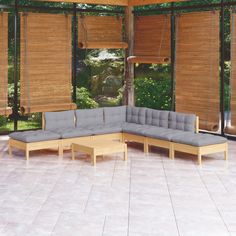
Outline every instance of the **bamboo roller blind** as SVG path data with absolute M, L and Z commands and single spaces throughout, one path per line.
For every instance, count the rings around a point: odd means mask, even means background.
M 89 48 L 87 49 L 100 48 L 125 48 L 129 47 L 127 43 L 123 42 L 122 24 L 122 17 L 110 16 L 80 16 L 78 19 L 78 28 L 79 26 L 78 35 L 79 48 Z
M 7 115 L 11 114 L 12 110 L 8 106 L 8 13 L 5 13 L 1 12 L 0 15 L 0 115 Z
M 231 94 L 231 125 L 228 125 L 225 130 L 225 132 L 229 134 L 236 135 L 236 60 L 235 56 L 236 50 L 236 28 L 235 30 L 236 22 L 236 13 L 234 12 L 232 12 L 231 19 L 231 76 L 230 80 Z
M 20 102 L 22 112 L 30 113 L 37 112 L 52 111 L 74 109 L 75 107 L 71 100 L 71 62 L 72 58 L 71 39 L 71 16 L 65 15 L 29 13 L 21 13 L 21 78 L 20 89 L 21 93 Z
M 200 129 L 212 131 L 217 131 L 219 128 L 219 71 L 219 12 L 198 12 L 196 13 L 188 13 L 179 15 L 177 19 L 176 58 L 176 110 L 180 112 L 193 113 L 200 117 Z
M 134 63 L 147 63 L 145 64 L 154 63 L 168 63 L 171 53 L 170 42 L 171 26 L 170 15 L 156 15 L 152 16 L 138 16 L 135 18 L 134 37 L 134 55 L 127 60 Z

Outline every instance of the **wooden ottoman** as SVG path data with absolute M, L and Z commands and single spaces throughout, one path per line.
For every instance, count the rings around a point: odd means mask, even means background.
M 170 158 L 174 159 L 175 153 L 175 151 L 179 151 L 199 156 L 198 157 L 198 164 L 201 165 L 202 161 L 202 155 L 212 154 L 214 153 L 223 152 L 224 154 L 224 159 L 227 160 L 228 158 L 228 146 L 227 139 L 223 137 L 218 136 L 209 134 L 193 133 L 186 133 L 186 134 L 179 136 L 177 136 L 173 137 L 172 141 L 171 146 Z
M 36 131 L 31 131 L 17 132 L 9 134 L 10 138 L 8 144 L 8 150 L 10 155 L 12 155 L 12 148 L 16 148 L 25 151 L 25 156 L 26 160 L 29 160 L 29 153 L 30 151 L 55 148 L 58 150 L 58 155 L 62 157 L 63 153 L 62 143 L 60 139 L 60 135 L 49 131 L 39 130 L 34 130 Z
M 105 142 L 101 140 L 92 140 L 88 141 L 82 141 L 77 143 L 73 143 L 72 146 L 72 159 L 75 160 L 75 153 L 76 151 L 80 151 L 85 153 L 91 156 L 91 161 L 93 165 L 96 165 L 96 157 L 99 155 L 104 155 L 117 153 L 121 152 L 124 153 L 124 159 L 126 162 L 127 158 L 127 144 L 121 142 L 115 141 L 105 141 Z

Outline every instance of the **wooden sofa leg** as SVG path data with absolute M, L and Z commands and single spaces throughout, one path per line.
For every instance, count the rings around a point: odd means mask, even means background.
M 224 153 L 224 160 L 226 160 L 227 162 L 228 158 L 228 150 L 225 150 Z
M 147 141 L 145 141 L 144 144 L 144 152 L 145 154 L 149 154 L 149 146 Z
M 224 156 L 224 160 L 228 160 L 228 144 L 226 144 L 225 147 Z
M 63 147 L 62 143 L 59 143 L 58 148 L 58 155 L 59 157 L 63 157 Z
M 175 154 L 174 145 L 172 144 L 170 144 L 169 153 L 169 158 L 174 160 L 175 158 Z
M 198 154 L 198 164 L 201 165 L 202 163 L 202 156 L 200 152 Z
M 63 157 L 63 144 L 60 140 L 58 143 L 58 155 L 59 157 Z
M 8 153 L 12 158 L 12 148 L 10 144 L 8 146 Z
M 127 145 L 125 145 L 124 152 L 124 161 L 127 161 L 128 160 L 128 156 L 127 151 L 128 153 L 127 149 Z
M 28 148 L 26 148 L 25 153 L 25 157 L 28 162 L 29 159 L 29 152 Z

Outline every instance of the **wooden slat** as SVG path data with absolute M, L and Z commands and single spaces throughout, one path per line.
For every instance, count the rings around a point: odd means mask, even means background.
M 134 9 L 133 7 L 126 7 L 125 10 L 125 18 L 124 22 L 125 26 L 125 39 L 129 46 L 125 51 L 124 76 L 124 85 L 123 102 L 124 104 L 134 106 L 135 102 L 134 85 L 134 76 L 135 78 L 134 72 L 135 68 L 134 67 L 131 63 L 127 63 L 127 59 L 128 57 L 133 55 L 134 45 L 134 39 L 133 41 L 134 35 L 134 14 L 132 14 L 132 13 Z
M 69 2 L 73 3 L 90 4 L 95 4 L 108 5 L 127 6 L 137 6 L 141 5 L 158 4 L 172 2 L 182 2 L 187 0 L 36 0 L 34 1 L 47 2 Z
M 187 113 L 193 113 L 200 117 L 200 129 L 215 131 L 219 130 L 219 110 L 220 106 L 219 101 L 219 12 L 199 12 L 195 13 L 188 13 L 178 16 L 177 21 L 176 56 L 176 111 Z
M 182 2 L 187 0 L 128 0 L 130 6 L 139 6 L 143 5 L 158 4 L 172 2 Z
M 130 63 L 135 63 L 152 64 L 165 64 L 169 63 L 169 58 L 167 57 L 152 57 L 144 56 L 146 57 L 140 56 L 132 56 L 128 57 L 127 61 Z
M 79 42 L 79 48 L 86 49 L 96 49 L 100 48 L 113 49 L 119 49 L 124 48 L 122 49 L 128 48 L 128 44 L 124 42 L 113 42 L 115 43 L 111 42 Z
M 126 6 L 128 5 L 128 0 L 36 0 L 34 1 L 47 2 L 69 2 L 73 3 L 90 4 L 94 4 L 109 5 Z
M 156 63 L 160 62 L 160 57 L 162 62 L 163 60 L 170 61 L 165 59 L 170 57 L 170 15 L 157 15 L 153 16 L 137 16 L 135 20 L 134 44 L 134 52 L 135 62 L 142 63 Z
M 43 112 L 56 111 L 71 110 L 75 110 L 77 108 L 76 104 L 72 103 L 62 104 L 64 103 L 56 103 L 54 104 L 38 105 L 36 105 L 28 107 L 22 107 L 22 109 L 25 109 L 21 111 L 24 113 L 29 112 L 27 113 Z
M 12 109 L 8 107 L 8 13 L 6 13 L 0 12 L 0 115 L 6 115 L 6 116 L 12 113 Z
M 230 104 L 231 116 L 231 123 L 226 126 L 225 132 L 232 135 L 236 135 L 236 57 L 235 59 L 236 53 L 236 13 L 232 12 L 231 19 L 231 76 L 230 80 L 231 96 Z
M 78 28 L 79 26 L 78 39 L 79 47 L 82 48 L 127 48 L 129 44 L 123 42 L 122 25 L 122 17 L 106 16 L 83 16 L 78 18 Z
M 72 58 L 71 45 L 71 16 L 67 15 L 28 13 L 27 14 L 21 13 L 21 74 L 20 89 L 21 93 L 20 102 L 22 112 L 26 113 L 63 110 L 71 109 L 74 105 L 71 100 L 71 62 Z

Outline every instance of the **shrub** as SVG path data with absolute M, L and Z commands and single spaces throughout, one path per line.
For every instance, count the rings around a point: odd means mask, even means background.
M 171 80 L 166 78 L 156 80 L 151 78 L 147 78 L 139 77 L 140 78 L 136 78 L 134 83 L 135 87 L 136 106 L 147 107 L 157 109 L 166 110 L 170 110 L 171 108 L 171 90 L 170 92 L 171 84 Z
M 87 89 L 83 87 L 79 88 L 77 88 L 76 95 L 77 93 L 77 98 L 76 103 L 78 107 L 78 108 L 82 109 L 91 108 L 97 108 L 99 106 L 98 103 L 91 98 L 91 95 Z

